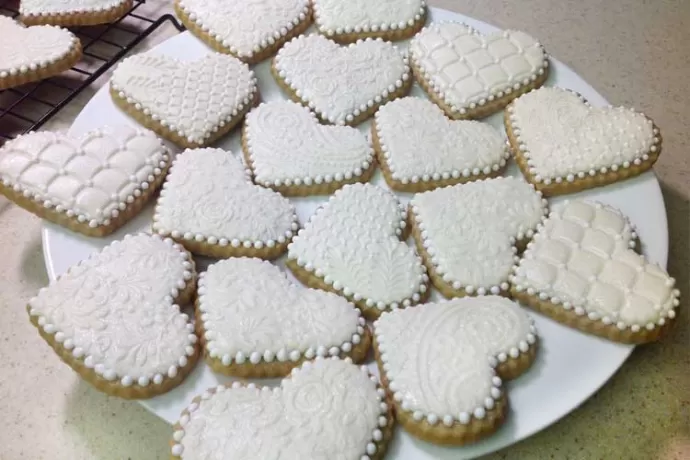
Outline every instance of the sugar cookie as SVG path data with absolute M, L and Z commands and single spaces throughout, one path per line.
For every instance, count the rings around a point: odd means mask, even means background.
M 64 26 L 79 26 L 103 24 L 112 22 L 120 18 L 132 8 L 134 0 L 20 0 L 19 6 L 20 20 L 27 25 L 48 24 Z

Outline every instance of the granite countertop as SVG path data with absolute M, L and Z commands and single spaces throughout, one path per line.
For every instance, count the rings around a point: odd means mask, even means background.
M 670 237 L 669 271 L 678 281 L 682 299 L 690 299 L 690 162 L 687 130 L 690 102 L 688 95 L 690 24 L 690 0 L 560 0 L 478 1 L 431 0 L 429 4 L 460 12 L 504 28 L 519 28 L 541 39 L 550 53 L 573 68 L 613 104 L 632 106 L 650 115 L 661 128 L 664 139 L 663 153 L 655 168 L 661 184 L 668 214 Z M 24 303 L 48 281 L 41 252 L 41 221 L 0 197 L 0 312 L 0 392 L 5 420 L 0 431 L 0 458 L 5 460 L 32 459 L 150 460 L 168 458 L 169 426 L 137 404 L 106 396 L 79 379 L 40 338 L 28 320 Z M 690 321 L 683 301 L 675 329 L 660 343 L 639 347 L 609 383 L 578 409 L 548 429 L 486 459 L 689 459 L 690 451 Z M 66 128 L 105 79 L 103 78 L 60 113 L 45 129 Z M 170 25 L 147 40 L 146 47 L 176 33 Z M 170 10 L 170 1 L 151 2 L 145 7 L 157 14 Z

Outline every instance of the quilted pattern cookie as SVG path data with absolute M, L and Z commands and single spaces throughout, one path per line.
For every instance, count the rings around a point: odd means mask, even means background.
M 178 305 L 190 301 L 195 287 L 195 272 L 194 263 L 189 254 L 180 246 L 154 235 L 138 234 L 112 243 L 96 254 L 74 266 L 29 301 L 27 308 L 31 320 L 42 336 L 66 364 L 70 365 L 81 377 L 105 393 L 129 399 L 150 397 L 166 392 L 180 384 L 193 367 L 198 357 L 197 340 L 193 326 L 186 314 L 181 313 Z
M 100 128 L 77 138 L 53 132 L 33 132 L 19 137 L 6 143 L 0 150 L 0 192 L 13 202 L 42 218 L 89 236 L 106 236 L 123 225 L 139 212 L 158 189 L 164 178 L 171 161 L 170 155 L 157 137 L 149 131 L 122 125 Z
M 172 459 L 205 459 L 212 458 L 258 460 L 262 459 L 300 460 L 307 459 L 382 460 L 393 434 L 394 420 L 392 411 L 384 389 L 378 385 L 376 377 L 370 375 L 365 367 L 356 367 L 348 360 L 318 358 L 315 362 L 306 362 L 275 388 L 263 387 L 235 382 L 229 387 L 221 385 L 206 391 L 192 401 L 175 425 L 171 443 Z
M 176 14 L 188 29 L 216 51 L 231 54 L 247 63 L 257 63 L 271 56 L 287 41 L 305 31 L 311 23 L 311 8 L 309 0 L 252 0 L 238 1 L 216 0 L 176 0 L 174 6 Z
M 535 359 L 537 344 L 536 330 L 531 319 L 519 305 L 502 297 L 488 296 L 479 298 L 468 298 L 427 304 L 408 309 L 385 313 L 374 323 L 376 356 L 384 385 L 393 397 L 397 419 L 406 430 L 418 438 L 437 444 L 459 445 L 473 442 L 494 432 L 503 422 L 508 408 L 507 391 L 502 384 L 503 380 L 515 378 L 527 370 Z
M 571 91 L 552 87 L 547 87 L 528 93 L 514 101 L 505 112 L 505 124 L 511 146 L 518 164 L 525 177 L 547 195 L 570 193 L 593 187 L 604 185 L 638 175 L 652 167 L 661 152 L 661 136 L 659 130 L 647 116 L 631 109 L 620 107 L 595 108 L 590 106 L 583 97 Z
M 512 295 L 523 303 L 571 327 L 615 341 L 627 343 L 644 343 L 658 339 L 666 332 L 676 316 L 676 309 L 679 304 L 679 290 L 674 288 L 675 281 L 663 270 L 635 252 L 636 235 L 626 217 L 617 210 L 599 203 L 579 200 L 568 202 L 551 214 L 535 235 L 515 268 L 512 278 Z
M 114 102 L 123 110 L 143 125 L 183 147 L 192 148 L 208 145 L 221 137 L 236 125 L 258 100 L 259 94 L 255 76 L 246 64 L 231 56 L 212 52 L 194 61 L 182 61 L 169 57 L 147 52 L 124 59 L 114 71 L 110 84 L 110 92 Z
M 68 31 L 57 27 L 47 26 L 26 27 L 8 17 L 0 15 L 0 63 L 0 90 L 47 78 L 61 73 L 69 69 L 80 59 L 82 54 L 81 43 L 77 37 Z
M 548 76 L 549 63 L 548 56 L 539 42 L 523 32 L 510 30 L 485 36 L 465 24 L 451 22 L 447 23 L 434 23 L 417 34 L 410 44 L 412 68 L 417 80 L 432 100 L 440 106 L 448 116 L 455 119 L 480 118 L 500 110 L 516 97 L 543 84 Z
M 200 277 L 196 312 L 207 363 L 216 371 L 225 374 L 244 377 L 274 377 L 286 375 L 303 361 L 326 356 L 349 357 L 360 363 L 366 356 L 371 340 L 369 331 L 359 310 L 342 297 L 324 291 L 305 288 L 290 282 L 284 272 L 269 262 L 253 258 L 232 258 L 212 264 Z
M 406 307 L 420 302 L 428 295 L 427 284 L 428 278 L 420 257 L 404 241 L 406 209 L 391 192 L 369 184 L 352 184 L 339 189 L 323 207 L 319 208 L 304 228 L 300 230 L 288 247 L 287 265 L 299 280 L 309 286 L 334 292 L 354 302 L 368 318 L 378 317 L 382 311 Z
M 356 125 L 368 118 L 385 102 L 407 94 L 412 84 L 407 58 L 393 45 L 380 39 L 360 40 L 344 47 L 318 34 L 296 37 L 279 50 L 272 64 L 272 72 L 278 83 L 292 99 L 310 108 L 322 121 L 333 124 Z
M 65 26 L 76 26 L 93 25 L 113 22 L 121 17 L 132 8 L 133 0 L 20 0 L 19 6 L 20 20 L 27 25 L 46 24 Z
M 342 126 L 326 126 L 319 124 L 318 119 L 309 109 L 290 101 L 276 101 L 262 104 L 247 115 L 244 127 L 242 143 L 245 160 L 253 172 L 255 183 L 278 190 L 284 196 L 295 196 L 317 194 L 329 194 L 348 183 L 367 182 L 372 176 L 375 166 L 373 150 L 365 136 L 354 128 Z
M 185 151 L 176 157 L 161 191 L 154 213 L 152 230 L 162 236 L 170 236 L 195 254 L 219 258 L 246 256 L 272 259 L 282 255 L 298 227 L 294 206 L 278 193 L 253 184 L 249 170 L 230 152 L 219 149 L 206 148 Z
M 484 178 L 497 176 L 505 166 L 510 153 L 501 134 L 490 125 L 474 121 L 450 121 L 433 102 L 418 98 L 406 97 L 387 103 L 377 112 L 372 127 L 372 136 L 377 157 L 387 184 L 394 190 L 409 192 L 419 192 Z

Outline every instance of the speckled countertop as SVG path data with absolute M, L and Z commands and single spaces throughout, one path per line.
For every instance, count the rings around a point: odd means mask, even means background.
M 665 197 L 670 229 L 669 271 L 676 277 L 684 299 L 690 298 L 690 143 L 688 139 L 690 56 L 690 0 L 493 0 L 475 1 L 433 0 L 429 3 L 481 19 L 503 28 L 520 28 L 541 39 L 551 53 L 572 67 L 612 103 L 636 107 L 653 118 L 664 134 L 664 152 L 655 168 Z M 170 426 L 135 403 L 107 397 L 79 380 L 76 374 L 61 362 L 30 325 L 23 305 L 48 280 L 41 252 L 41 221 L 0 197 L 0 406 L 4 418 L 0 432 L 0 458 L 4 460 L 31 459 L 151 460 L 167 458 Z M 606 386 L 580 408 L 556 424 L 528 439 L 486 459 L 690 459 L 690 321 L 684 301 L 674 330 L 662 343 L 640 347 Z M 95 87 L 67 107 L 47 128 L 66 128 L 95 91 Z M 170 2 L 160 0 L 146 6 L 156 14 L 170 9 Z M 150 38 L 149 45 L 175 33 L 171 26 Z

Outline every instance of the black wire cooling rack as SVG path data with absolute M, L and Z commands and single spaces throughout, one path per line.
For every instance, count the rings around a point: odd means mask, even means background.
M 96 26 L 73 27 L 69 29 L 82 41 L 83 57 L 75 66 L 59 75 L 40 81 L 0 91 L 0 144 L 19 135 L 39 128 L 144 39 L 166 22 L 171 23 L 179 32 L 185 29 L 170 13 L 154 19 L 137 14 L 137 9 L 147 0 L 135 0 L 131 9 L 119 19 L 113 23 Z M 12 17 L 18 16 L 18 0 L 0 0 L 0 14 Z

